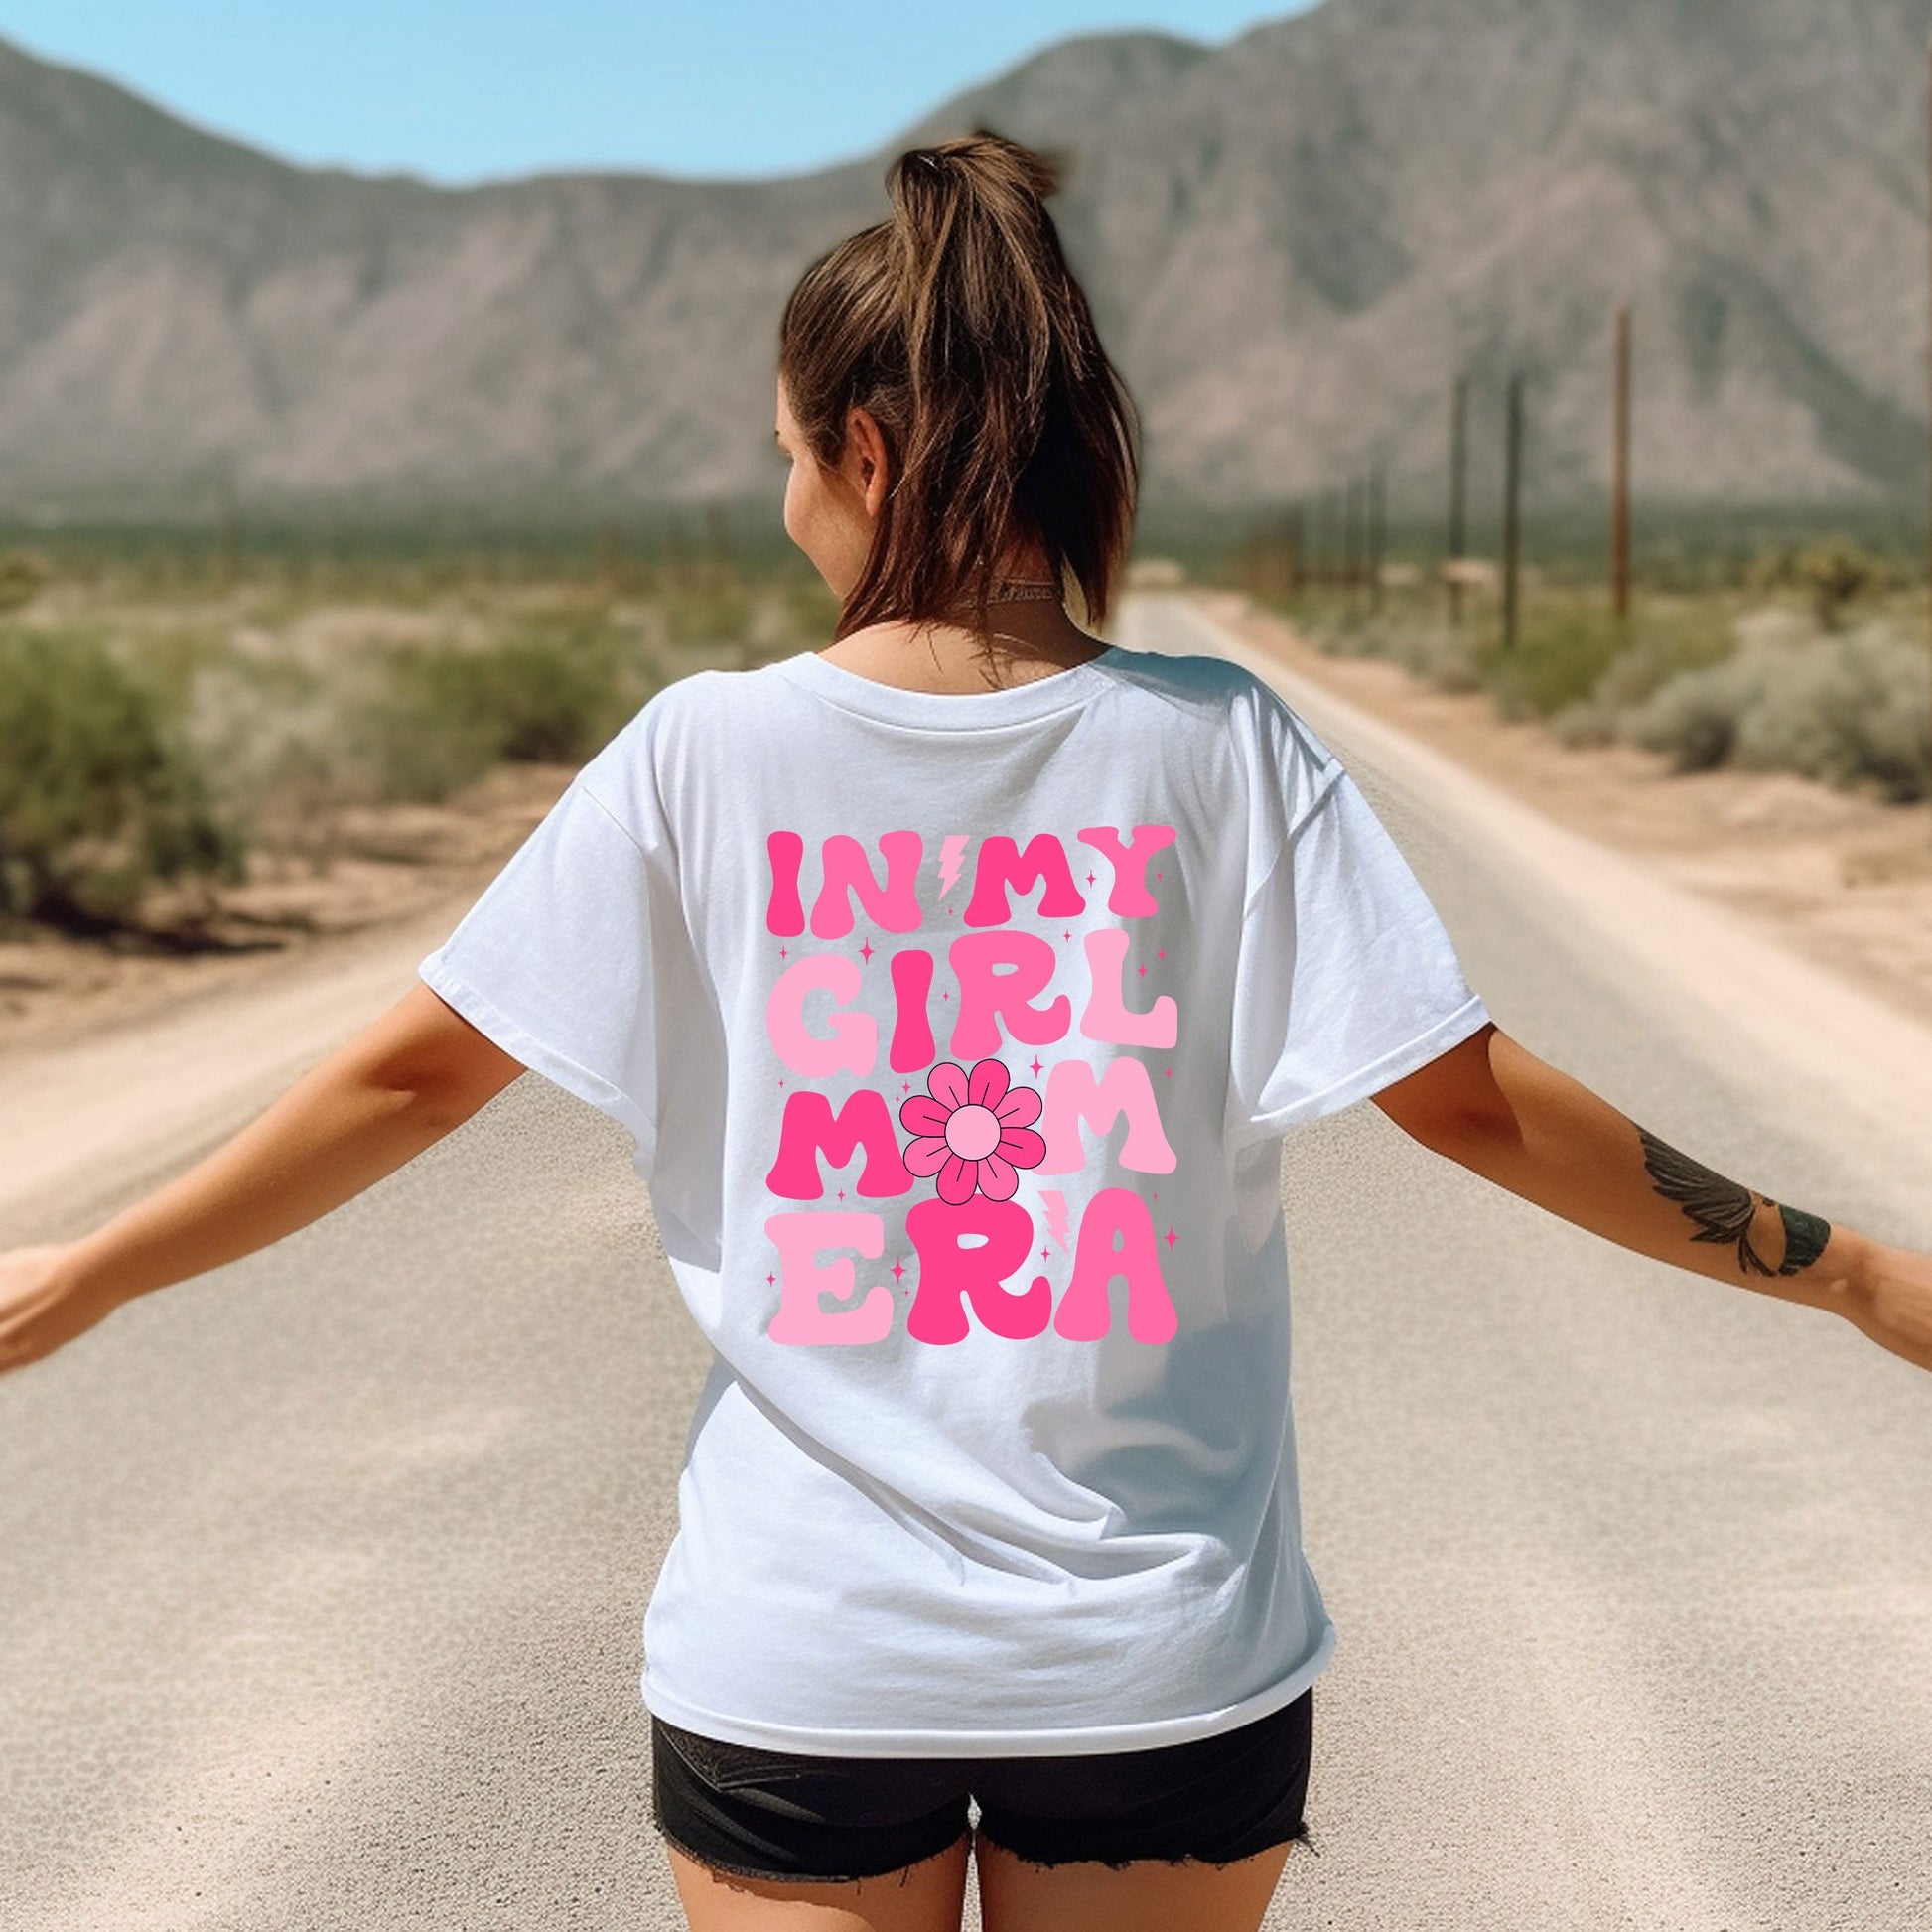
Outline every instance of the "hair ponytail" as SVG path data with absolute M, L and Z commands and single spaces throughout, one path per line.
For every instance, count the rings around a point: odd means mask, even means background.
M 970 135 L 899 154 L 885 176 L 893 217 L 845 240 L 807 268 L 780 320 L 778 368 L 794 418 L 821 463 L 840 460 L 847 410 L 861 405 L 879 422 L 893 476 L 866 563 L 840 614 L 837 636 L 879 621 L 959 617 L 984 635 L 999 556 L 1016 543 L 1037 542 L 1059 582 L 1078 584 L 1090 622 L 1103 621 L 1131 541 L 1139 477 L 1138 425 L 1131 397 L 1099 344 L 1086 297 L 1068 267 L 1045 201 L 1060 188 L 1065 163 L 980 127 Z

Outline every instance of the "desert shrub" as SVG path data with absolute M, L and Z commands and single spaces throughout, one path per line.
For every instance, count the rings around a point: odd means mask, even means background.
M 345 804 L 365 802 L 375 789 L 368 771 L 353 760 L 345 746 L 340 698 L 327 674 L 292 658 L 231 652 L 222 659 L 201 664 L 189 685 L 184 724 L 207 768 L 219 772 L 222 798 L 232 813 L 245 816 L 255 843 L 281 851 L 314 851 L 331 843 L 329 813 Z
M 1922 647 L 1879 627 L 1872 627 L 1790 653 L 1760 688 L 1758 701 L 1739 718 L 1733 758 L 1743 767 L 1790 769 L 1843 787 L 1867 782 L 1888 797 L 1901 800 L 1922 796 L 1926 788 L 1927 667 Z
M 1587 695 L 1566 701 L 1550 714 L 1547 723 L 1561 742 L 1574 746 L 1604 745 L 1624 736 L 1623 721 L 1666 683 L 1686 672 L 1725 661 L 1731 655 L 1735 632 L 1701 602 L 1683 606 L 1663 605 L 1641 610 L 1629 623 L 1626 643 L 1607 659 Z
M 1758 550 L 1744 567 L 1742 579 L 1744 588 L 1752 595 L 1762 597 L 1791 588 L 1795 581 L 1796 546 L 1785 544 L 1772 544 Z
M 1741 660 L 1689 672 L 1668 681 L 1639 706 L 1623 716 L 1615 735 L 1643 748 L 1664 754 L 1676 772 L 1714 768 L 1727 761 L 1734 746 L 1738 718 L 1755 697 L 1753 677 Z
M 1561 743 L 1573 749 L 1601 746 L 1615 742 L 1619 734 L 1620 713 L 1617 707 L 1592 697 L 1587 697 L 1567 704 L 1551 715 L 1547 723 L 1552 735 Z
M 1869 785 L 1888 798 L 1903 801 L 1925 795 L 1928 783 L 1926 722 L 1931 691 L 1923 649 L 1880 625 L 1800 644 L 1767 636 L 1743 645 L 1730 660 L 1672 678 L 1626 716 L 1623 734 L 1633 742 L 1666 754 L 1680 771 L 1730 762 L 1746 768 L 1791 770 L 1839 786 Z
M 1515 647 L 1505 650 L 1498 638 L 1481 645 L 1475 661 L 1483 682 L 1490 687 L 1504 716 L 1546 718 L 1589 696 L 1613 659 L 1627 646 L 1627 634 L 1608 612 L 1580 605 L 1535 612 L 1522 627 Z
M 1849 605 L 1887 584 L 1889 574 L 1881 560 L 1846 539 L 1831 539 L 1797 551 L 1791 563 L 1791 579 L 1806 592 L 1821 629 L 1836 630 Z
M 1438 619 L 1422 622 L 1394 625 L 1386 631 L 1386 653 L 1433 689 L 1465 693 L 1482 687 L 1477 636 L 1472 626 L 1455 626 Z
M 1287 607 L 1299 635 L 1327 655 L 1348 658 L 1372 657 L 1396 662 L 1435 688 L 1460 690 L 1474 688 L 1473 639 L 1467 630 L 1451 626 L 1436 613 L 1391 602 L 1378 611 L 1348 597 L 1317 597 Z
M 351 736 L 375 771 L 378 789 L 391 798 L 438 800 L 502 761 L 579 762 L 591 756 L 632 713 L 649 687 L 644 665 L 626 659 L 614 633 L 599 625 L 539 627 L 484 649 L 406 645 L 386 651 L 378 694 L 351 723 Z
M 176 721 L 157 689 L 131 674 L 98 639 L 76 634 L 0 633 L 0 911 L 84 930 L 126 922 L 148 884 L 190 875 L 234 877 L 239 868 L 240 838 L 216 814 L 204 773 L 179 734 Z
M 16 551 L 0 554 L 0 611 L 14 611 L 30 603 L 52 579 L 52 569 L 45 560 L 31 553 Z

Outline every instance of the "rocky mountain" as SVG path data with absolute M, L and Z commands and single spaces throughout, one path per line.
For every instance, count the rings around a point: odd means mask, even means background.
M 1239 505 L 1312 490 L 1372 462 L 1417 491 L 1442 474 L 1449 385 L 1466 368 L 1482 425 L 1512 367 L 1529 377 L 1532 481 L 1549 501 L 1601 489 L 1611 311 L 1627 299 L 1636 314 L 1638 483 L 1650 497 L 1760 503 L 1912 496 L 1925 478 L 1926 48 L 1931 0 L 1329 0 L 1216 47 L 1141 32 L 1071 38 L 936 109 L 876 155 L 795 178 L 703 182 L 626 173 L 552 175 L 452 191 L 410 179 L 300 169 L 189 127 L 114 85 L 0 46 L 0 511 L 182 508 L 231 484 L 244 502 L 385 510 L 454 503 L 580 510 L 776 493 L 768 446 L 775 317 L 800 268 L 837 237 L 886 213 L 882 169 L 897 147 L 986 122 L 1075 158 L 1057 219 L 1146 422 L 1149 499 Z

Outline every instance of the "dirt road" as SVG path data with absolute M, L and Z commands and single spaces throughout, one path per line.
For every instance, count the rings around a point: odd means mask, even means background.
M 703 1360 L 671 1292 L 621 1133 L 532 1078 L 398 1176 L 275 1251 L 132 1307 L 56 1361 L 0 1384 L 0 1923 L 24 1932 L 116 1928 L 674 1928 L 679 1922 L 647 1822 L 636 1626 L 670 1528 L 675 1470 Z M 1311 1852 L 1292 1858 L 1271 1925 L 1745 1932 L 1802 1925 L 1901 1932 L 1927 1922 L 1932 1737 L 1932 1381 L 1818 1314 L 1627 1256 L 1423 1153 L 1366 1105 L 1291 1139 L 1284 1158 L 1297 1299 L 1296 1396 L 1310 1552 L 1340 1636 L 1318 1691 Z M 1672 1142 L 1766 1191 L 1896 1241 L 1932 1248 L 1932 1035 L 1769 946 L 1761 934 L 1522 809 L 1317 692 L 1283 688 L 1355 770 L 1423 877 L 1500 1024 Z M 0 1075 L 0 1241 L 71 1227 L 230 1126 L 402 986 L 434 929 L 371 944 L 352 962 Z M 1241 651 L 1182 600 L 1148 595 L 1123 612 L 1123 643 Z

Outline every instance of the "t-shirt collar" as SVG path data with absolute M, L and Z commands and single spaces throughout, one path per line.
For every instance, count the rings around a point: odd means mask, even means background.
M 913 729 L 966 730 L 1005 726 L 1043 718 L 1085 702 L 1128 653 L 1110 644 L 1096 656 L 1076 666 L 1018 685 L 965 694 L 909 690 L 866 677 L 809 650 L 778 661 L 772 668 L 836 706 L 863 717 Z

